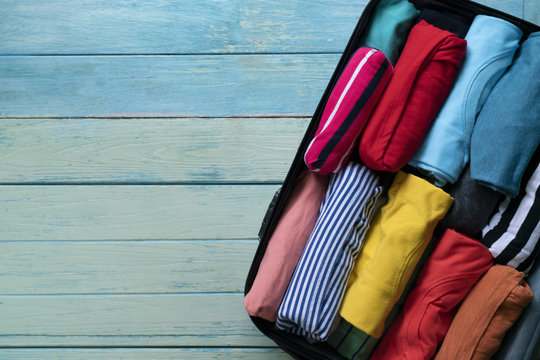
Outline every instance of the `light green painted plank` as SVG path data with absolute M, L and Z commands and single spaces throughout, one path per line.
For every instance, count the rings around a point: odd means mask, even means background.
M 331 0 L 282 0 L 260 1 L 230 0 L 184 0 L 180 1 L 160 0 L 80 0 L 73 2 L 58 0 L 28 0 L 22 1 L 0 0 L 3 17 L 0 27 L 0 54 L 63 54 L 186 53 L 276 52 L 341 52 L 367 1 Z
M 149 348 L 131 349 L 112 349 L 108 348 L 100 349 L 57 349 L 39 348 L 37 349 L 0 349 L 0 358 L 5 360 L 20 359 L 36 360 L 57 359 L 109 359 L 113 360 L 118 359 L 142 359 L 146 360 L 151 359 L 189 359 L 198 360 L 211 359 L 266 360 L 288 360 L 292 358 L 280 349 L 274 348 L 235 348 L 231 349 L 215 348 L 206 348 L 196 349 L 191 348 L 175 349 L 153 349 Z
M 228 116 L 251 115 L 308 116 L 312 115 L 338 61 L 340 56 L 336 54 L 303 55 L 290 54 L 284 55 L 182 56 L 0 56 L 0 117 L 119 117 Z
M 479 3 L 513 15 L 519 18 L 523 18 L 523 0 L 474 0 Z M 539 0 L 532 0 L 537 1 Z
M 172 334 L 166 335 L 138 336 L 140 335 L 118 335 L 112 336 L 108 335 L 76 336 L 56 336 L 40 335 L 34 336 L 30 335 L 18 336 L 0 336 L 0 349 L 5 348 L 52 347 L 50 348 L 65 347 L 111 347 L 115 348 L 120 347 L 169 347 L 173 346 L 188 347 L 205 347 L 209 345 L 199 345 L 208 342 L 215 344 L 209 346 L 228 347 L 271 347 L 277 345 L 254 330 L 255 336 L 247 335 L 176 335 Z M 249 342 L 249 345 L 234 345 L 237 344 L 245 344 Z M 204 338 L 202 342 L 200 338 Z
M 309 122 L 309 118 L 214 118 L 194 119 L 184 118 L 168 119 L 155 118 L 147 119 L 5 119 L 0 121 L 0 183 L 33 183 L 60 182 L 64 183 L 117 182 L 127 183 L 180 182 L 230 183 L 241 182 L 280 182 L 284 179 L 302 137 Z
M 114 338 L 115 346 L 123 346 L 134 343 L 132 336 L 137 337 L 136 342 L 138 346 L 155 346 L 153 337 L 157 336 L 160 343 L 166 336 L 168 346 L 239 346 L 272 346 L 272 342 L 261 334 L 252 323 L 244 309 L 241 294 L 220 295 L 193 294 L 195 295 L 159 295 L 55 296 L 0 296 L 0 346 L 12 346 L 22 342 L 26 346 L 50 346 L 69 345 L 63 336 L 69 336 L 81 346 L 91 345 L 84 342 L 85 338 L 94 336 Z
M 7 185 L 0 187 L 0 240 L 124 240 L 219 239 L 252 239 L 256 237 L 267 206 L 278 186 L 268 185 L 244 186 L 178 186 L 174 185 L 148 186 L 28 186 Z
M 247 274 L 258 243 L 256 240 L 236 241 L 209 241 L 125 242 L 36 242 L 0 243 L 0 294 L 82 294 L 101 293 L 108 294 L 131 293 L 176 293 L 199 292 L 242 292 Z
M 523 0 L 524 2 L 523 7 L 524 13 L 524 17 L 526 20 L 538 25 L 540 25 L 540 0 Z

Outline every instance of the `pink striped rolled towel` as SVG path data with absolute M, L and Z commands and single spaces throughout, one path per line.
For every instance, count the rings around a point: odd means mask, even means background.
M 304 159 L 307 166 L 313 171 L 319 174 L 337 173 L 346 165 L 358 138 L 360 134 L 383 92 L 393 73 L 393 68 L 381 51 L 372 48 L 364 47 L 357 50 L 348 63 L 337 82 L 329 97 L 315 135 L 308 147 Z

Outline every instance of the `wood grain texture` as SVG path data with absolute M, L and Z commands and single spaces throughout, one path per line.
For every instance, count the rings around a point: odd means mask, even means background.
M 269 185 L 247 186 L 62 186 L 8 186 L 0 186 L 0 240 L 153 240 L 208 239 L 252 239 L 256 237 L 267 206 L 278 187 Z
M 12 335 L 0 336 L 0 350 L 4 348 L 63 348 L 67 349 L 78 348 L 98 348 L 102 347 L 113 348 L 165 348 L 169 347 L 194 348 L 212 348 L 216 347 L 239 348 L 243 347 L 258 348 L 273 347 L 277 345 L 262 335 L 257 335 L 255 330 L 255 335 L 235 335 L 235 334 L 220 336 L 220 335 L 178 335 L 173 334 L 163 335 L 117 335 L 113 336 L 109 335 L 92 335 L 88 336 L 78 335 L 74 336 L 66 335 L 61 336 L 51 335 Z M 207 343 L 211 342 L 217 345 L 199 345 L 202 343 Z M 250 345 L 234 345 L 237 344 L 246 344 Z
M 523 0 L 476 0 L 474 1 L 493 8 L 510 14 L 519 18 L 523 18 Z M 532 1 L 538 1 L 534 0 Z
M 298 0 L 246 1 L 239 0 L 139 1 L 133 0 L 97 1 L 85 0 L 70 4 L 59 0 L 49 1 L 20 1 L 0 0 L 4 16 L 0 26 L 0 54 L 137 54 L 176 53 L 325 52 L 341 52 L 367 1 Z M 538 0 L 479 0 L 479 2 L 519 17 L 523 16 L 523 2 L 533 4 Z
M 0 24 L 0 54 L 117 54 L 176 53 L 327 52 L 341 52 L 367 1 L 325 0 L 272 0 L 268 1 L 220 0 L 152 0 L 85 0 L 74 2 L 67 2 L 59 0 L 30 0 L 22 1 L 0 0 L 4 20 Z
M 523 5 L 524 19 L 538 25 L 540 25 L 540 0 L 523 0 Z
M 311 116 L 339 59 L 336 54 L 289 55 L 178 56 L 0 56 L 0 117 L 7 117 L 146 117 L 199 116 L 294 115 Z
M 313 112 L 366 1 L 296 1 L 188 0 L 184 1 L 84 0 L 76 2 L 28 0 L 18 1 L 0 0 L 3 16 L 0 26 L 0 127 L 0 182 L 19 185 L 0 185 L 0 348 L 0 358 L 84 359 L 89 358 L 288 359 L 252 325 L 243 308 L 241 290 L 256 244 L 255 238 L 266 207 L 278 185 L 225 185 L 282 181 L 309 117 Z M 479 0 L 484 4 L 535 21 L 540 13 L 536 0 Z M 194 182 L 224 185 L 164 185 L 112 186 L 98 183 L 140 184 Z M 241 119 L 247 115 L 290 117 Z M 53 56 L 11 56 L 15 54 L 48 54 Z M 48 183 L 97 185 L 33 185 Z
M 242 300 L 243 294 L 187 294 L 183 295 L 110 295 L 52 296 L 0 296 L 0 346 L 14 346 L 21 342 L 28 346 L 105 346 L 108 342 L 100 343 L 98 339 L 110 337 L 116 346 L 136 345 L 141 346 L 204 346 L 272 346 L 272 342 L 259 332 L 252 323 L 245 311 Z M 100 337 L 89 342 L 84 340 L 95 336 Z M 65 337 L 71 337 L 75 344 L 71 344 Z
M 43 360 L 70 359 L 74 360 L 83 359 L 139 359 L 144 360 L 153 359 L 157 360 L 162 359 L 191 359 L 195 360 L 218 359 L 259 360 L 291 360 L 290 356 L 281 350 L 276 348 L 214 348 L 192 349 L 188 348 L 176 349 L 163 349 L 147 348 L 129 349 L 121 348 L 113 349 L 109 348 L 85 349 L 61 349 L 39 348 L 37 349 L 0 349 L 0 358 L 7 360 L 21 359 L 34 360 Z
M 0 243 L 0 295 L 11 294 L 87 294 L 95 293 L 108 294 L 137 293 L 186 293 L 243 292 L 245 279 L 258 243 L 255 239 L 242 241 L 233 240 L 209 241 L 183 241 L 67 242 L 30 242 Z
M 222 118 L 192 119 L 186 118 L 168 119 L 5 119 L 0 122 L 0 183 L 93 183 L 97 182 L 134 183 L 185 183 L 192 182 L 215 183 L 274 183 L 283 181 L 302 137 L 309 122 L 309 118 Z

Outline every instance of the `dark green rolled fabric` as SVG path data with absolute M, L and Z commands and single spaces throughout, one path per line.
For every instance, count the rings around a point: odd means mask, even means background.
M 334 332 L 333 332 L 327 342 L 338 351 L 343 356 L 351 360 L 357 360 L 368 359 L 380 339 L 370 336 L 361 330 L 357 329 L 351 324 L 342 318 L 341 317 L 341 322 Z
M 370 23 L 360 42 L 361 46 L 367 46 L 375 48 L 382 51 L 390 62 L 395 65 L 404 46 L 409 33 L 415 22 L 420 12 L 407 0 L 381 0 L 372 15 Z

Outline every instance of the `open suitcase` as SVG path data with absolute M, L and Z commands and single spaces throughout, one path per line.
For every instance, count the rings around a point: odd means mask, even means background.
M 245 285 L 245 295 L 249 292 L 255 279 L 269 240 L 283 211 L 299 173 L 307 169 L 304 160 L 304 155 L 316 131 L 329 96 L 343 70 L 357 49 L 363 45 L 360 41 L 380 0 L 371 0 L 365 8 L 348 43 L 307 129 L 281 189 L 277 191 L 268 208 L 259 232 L 259 245 L 253 260 Z M 275 342 L 281 348 L 295 358 L 311 360 L 324 359 L 346 359 L 325 342 L 317 342 L 307 341 L 306 338 L 283 331 L 277 330 L 274 323 L 252 315 L 252 320 L 259 330 Z M 409 0 L 419 10 L 427 8 L 436 10 L 445 13 L 453 13 L 471 20 L 478 14 L 483 14 L 503 19 L 519 27 L 525 34 L 540 31 L 540 27 L 494 9 L 466 0 Z M 538 73 L 533 76 L 540 76 Z

